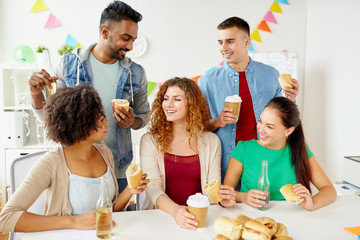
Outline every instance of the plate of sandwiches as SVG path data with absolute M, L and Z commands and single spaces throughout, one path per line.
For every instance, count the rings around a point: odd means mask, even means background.
M 214 224 L 214 228 L 217 235 L 214 240 L 275 240 L 294 240 L 288 236 L 288 232 L 287 228 L 284 224 L 277 222 L 273 219 L 268 217 L 261 217 L 254 219 L 248 217 L 240 214 L 233 219 L 223 216 L 217 218 Z

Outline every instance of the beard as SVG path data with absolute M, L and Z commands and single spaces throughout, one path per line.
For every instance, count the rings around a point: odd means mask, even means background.
M 111 57 L 118 60 L 123 60 L 125 58 L 125 54 L 122 52 L 127 52 L 130 50 L 126 48 L 120 48 L 116 50 L 114 46 L 114 43 L 112 38 L 110 34 L 109 39 L 109 44 L 108 42 L 107 46 L 109 53 L 110 57 Z

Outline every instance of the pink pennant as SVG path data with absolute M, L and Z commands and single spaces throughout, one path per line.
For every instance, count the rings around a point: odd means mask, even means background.
M 54 28 L 55 27 L 61 25 L 61 23 L 51 12 L 46 23 L 44 27 L 44 29 Z
M 277 22 L 272 12 L 270 11 L 268 11 L 268 12 L 263 19 L 264 20 L 268 22 L 277 23 Z

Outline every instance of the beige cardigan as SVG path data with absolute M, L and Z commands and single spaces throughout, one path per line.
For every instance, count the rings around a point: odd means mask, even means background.
M 147 186 L 145 199 L 143 209 L 151 209 L 156 208 L 156 201 L 159 196 L 165 193 L 165 178 L 164 155 L 157 147 L 152 137 L 147 133 L 142 136 L 140 146 L 140 153 L 141 165 L 143 172 L 148 174 L 150 181 Z M 204 132 L 198 141 L 198 147 L 201 171 L 201 185 L 202 189 L 209 181 L 215 179 L 221 180 L 221 167 L 220 163 L 221 159 L 221 144 L 219 138 L 213 132 Z
M 60 146 L 43 155 L 35 164 L 31 169 L 22 184 L 10 198 L 0 215 L 0 231 L 9 232 L 13 232 L 19 218 L 37 199 L 41 194 L 41 193 L 45 191 L 45 208 L 44 215 L 51 216 L 56 216 L 71 215 L 72 209 L 68 196 L 69 184 L 69 175 L 62 146 Z M 94 144 L 94 146 L 99 152 L 110 170 L 115 183 L 116 195 L 113 201 L 114 203 L 117 197 L 118 186 L 114 170 L 113 156 L 110 150 L 105 145 L 99 144 Z

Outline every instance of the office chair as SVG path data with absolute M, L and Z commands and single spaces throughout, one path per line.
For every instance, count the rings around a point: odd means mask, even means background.
M 10 170 L 10 180 L 11 194 L 15 194 L 14 193 L 18 187 L 19 188 L 31 168 L 40 157 L 48 151 L 41 151 L 34 153 L 30 154 L 20 157 L 16 159 L 11 163 Z M 44 192 L 39 197 L 34 203 L 27 211 L 33 213 L 41 215 L 45 214 L 44 213 L 45 205 Z M 16 240 L 21 238 L 21 233 L 10 233 L 9 240 Z

